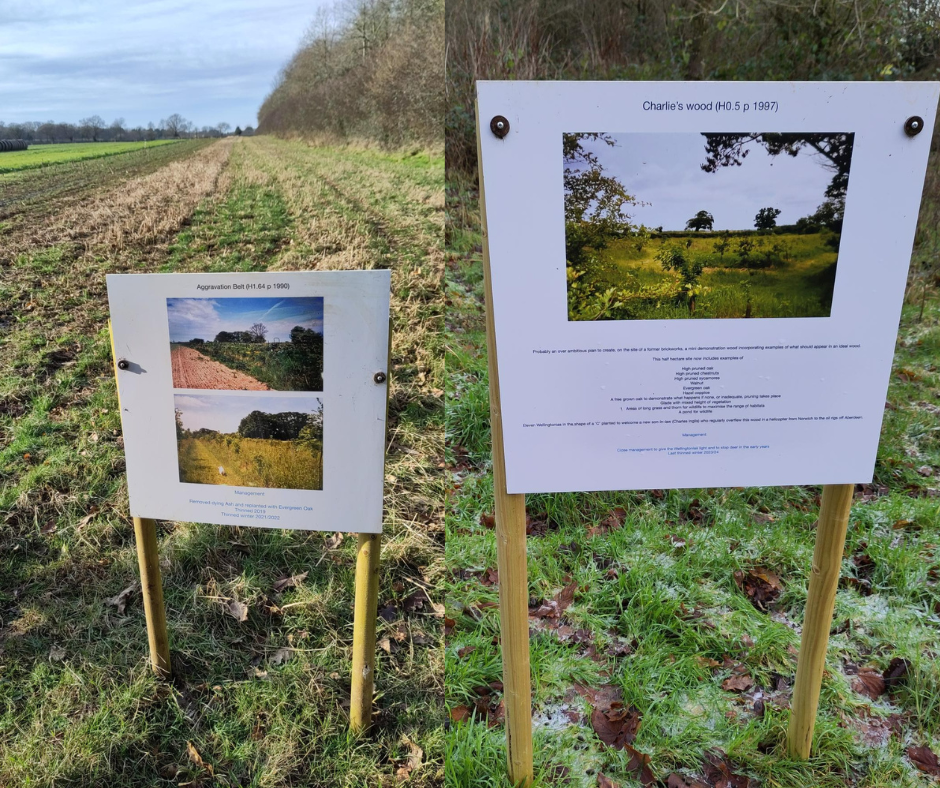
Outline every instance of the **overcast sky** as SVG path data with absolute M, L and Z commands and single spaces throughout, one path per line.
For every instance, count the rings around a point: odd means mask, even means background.
M 683 230 L 688 220 L 702 209 L 714 216 L 714 230 L 733 230 L 754 229 L 755 214 L 764 206 L 781 209 L 777 224 L 788 224 L 813 213 L 825 198 L 824 193 L 834 174 L 823 166 L 823 160 L 804 149 L 794 158 L 784 153 L 771 157 L 760 144 L 751 144 L 749 153 L 741 166 L 722 167 L 712 174 L 700 169 L 706 159 L 704 135 L 696 133 L 618 133 L 609 135 L 618 142 L 614 148 L 600 141 L 584 140 L 581 146 L 597 154 L 605 175 L 614 176 L 625 186 L 628 193 L 648 205 L 630 206 L 627 210 L 638 224 L 670 230 Z
M 197 337 L 212 342 L 219 332 L 247 331 L 256 323 L 261 323 L 267 327 L 266 340 L 289 342 L 291 329 L 298 326 L 323 334 L 323 297 L 257 298 L 235 298 L 191 298 L 167 299 L 167 306 L 170 342 L 185 342 Z
M 332 5 L 319 0 L 200 0 L 196 2 L 172 0 L 94 0 L 0 0 L 0 121 L 9 122 L 53 120 L 72 122 L 93 114 L 101 115 L 108 124 L 120 116 L 132 127 L 179 113 L 200 127 L 226 122 L 234 126 L 257 125 L 257 110 L 270 89 L 277 74 L 295 52 L 319 5 Z
M 182 413 L 181 419 L 184 428 L 195 431 L 202 428 L 210 429 L 224 433 L 236 433 L 242 419 L 253 411 L 259 411 L 269 414 L 296 412 L 316 414 L 322 406 L 321 399 L 314 397 L 273 397 L 269 395 L 174 395 L 175 408 Z

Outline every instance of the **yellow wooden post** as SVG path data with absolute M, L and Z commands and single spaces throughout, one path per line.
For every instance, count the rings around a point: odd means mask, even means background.
M 143 605 L 146 619 L 151 662 L 152 669 L 160 676 L 166 678 L 171 677 L 171 669 L 168 634 L 167 628 L 155 521 L 152 519 L 133 517 L 141 581 Z
M 792 759 L 807 759 L 810 754 L 834 605 L 854 491 L 854 484 L 824 485 L 806 607 L 788 733 L 788 752 Z
M 513 785 L 529 786 L 533 779 L 533 771 L 527 569 L 525 496 L 521 494 L 507 494 L 499 383 L 497 371 L 497 356 L 487 229 L 480 135 L 487 124 L 482 125 L 477 107 L 477 129 L 479 184 L 483 234 L 483 260 L 486 306 L 486 323 L 497 550 L 499 585 L 501 644 L 503 663 L 503 683 L 509 777 Z
M 359 534 L 355 584 L 356 588 L 355 605 L 350 710 L 350 728 L 353 733 L 360 733 L 368 728 L 371 721 L 374 680 L 376 637 L 376 625 L 379 579 L 380 550 L 381 534 Z
M 153 519 L 133 517 L 135 536 L 141 580 L 143 604 L 147 626 L 151 665 L 154 671 L 160 676 L 166 678 L 171 677 L 171 668 L 168 637 L 155 521 Z M 113 331 L 109 320 L 109 332 L 116 383 L 118 374 L 117 357 L 115 352 Z M 120 411 L 120 395 L 118 386 L 117 391 Z

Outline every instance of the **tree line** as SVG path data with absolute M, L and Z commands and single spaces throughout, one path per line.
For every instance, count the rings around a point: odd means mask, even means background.
M 157 123 L 151 122 L 146 125 L 130 126 L 121 116 L 108 123 L 100 115 L 92 115 L 76 122 L 40 121 L 0 123 L 0 139 L 19 139 L 28 141 L 32 144 L 88 142 L 130 142 L 190 138 L 218 138 L 233 133 L 238 135 L 255 133 L 253 127 L 237 127 L 233 130 L 230 124 L 221 122 L 213 126 L 198 126 L 177 113 L 175 113 Z
M 266 342 L 266 338 L 269 330 L 267 326 L 260 322 L 252 325 L 247 331 L 221 331 L 217 333 L 213 341 L 217 343 L 258 344 Z M 311 346 L 318 345 L 322 347 L 323 334 L 300 326 L 296 326 L 290 330 L 289 338 L 291 345 L 304 346 Z M 194 338 L 183 344 L 192 346 L 206 343 L 202 338 Z
M 444 0 L 345 0 L 328 8 L 320 9 L 291 61 L 285 66 L 258 113 L 258 132 L 288 136 L 315 134 L 342 139 L 369 138 L 390 146 L 415 141 L 432 144 L 439 143 L 444 113 Z
M 587 3 L 570 0 L 448 0 L 446 7 L 447 86 L 446 155 L 448 169 L 473 174 L 476 161 L 473 81 L 480 79 L 780 80 L 849 80 L 936 79 L 940 65 L 940 26 L 937 3 L 905 0 L 693 0 L 597 0 Z
M 240 420 L 237 433 L 240 437 L 247 438 L 273 440 L 296 440 L 322 443 L 323 431 L 322 403 L 316 413 L 286 412 L 273 414 L 255 410 Z M 176 409 L 175 416 L 177 439 L 221 436 L 223 433 L 207 428 L 192 430 L 186 429 L 182 422 L 183 411 Z

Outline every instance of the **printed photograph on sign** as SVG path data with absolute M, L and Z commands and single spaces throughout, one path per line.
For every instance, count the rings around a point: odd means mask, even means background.
M 268 395 L 231 395 L 175 394 L 174 401 L 180 482 L 187 483 L 269 488 L 322 490 L 323 466 L 323 403 L 317 397 L 280 397 Z
M 853 132 L 737 133 L 630 133 L 582 132 L 562 134 L 568 320 L 572 321 L 830 317 L 854 140 Z
M 265 391 L 323 391 L 323 297 L 264 298 L 256 297 L 228 298 L 167 298 L 167 307 L 174 388 Z

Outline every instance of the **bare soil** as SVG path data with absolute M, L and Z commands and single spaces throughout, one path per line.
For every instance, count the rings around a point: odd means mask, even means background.
M 174 347 L 171 352 L 173 382 L 174 388 L 269 391 L 268 386 L 249 375 L 229 368 L 220 363 L 208 358 L 192 348 L 184 347 Z

